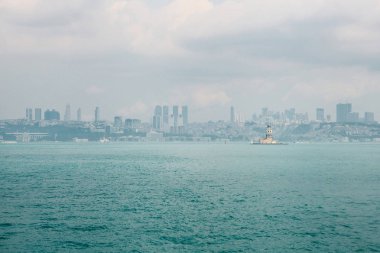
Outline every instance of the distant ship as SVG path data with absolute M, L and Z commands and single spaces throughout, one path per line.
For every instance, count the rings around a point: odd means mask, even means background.
M 260 137 L 259 142 L 254 142 L 252 139 L 251 144 L 254 145 L 286 145 L 286 143 L 277 142 L 277 141 L 273 139 L 273 137 L 272 133 L 273 133 L 272 129 L 270 125 L 267 125 L 266 130 L 266 134 L 265 138 L 261 138 Z

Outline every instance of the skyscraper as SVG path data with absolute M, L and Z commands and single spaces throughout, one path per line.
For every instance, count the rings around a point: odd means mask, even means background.
M 42 109 L 40 108 L 35 108 L 35 120 L 38 121 L 42 120 Z
M 188 124 L 188 107 L 189 106 L 186 105 L 182 106 L 182 115 L 183 125 L 185 128 Z
M 123 121 L 121 116 L 115 116 L 114 119 L 114 127 L 121 128 L 122 128 L 123 124 Z
M 169 107 L 166 105 L 164 105 L 163 108 L 162 125 L 162 127 L 164 131 L 168 131 L 169 129 Z
M 32 108 L 26 108 L 26 118 L 28 121 L 32 121 L 33 119 L 33 112 Z
M 171 132 L 177 133 L 178 127 L 178 118 L 179 114 L 178 107 L 179 106 L 175 105 L 173 107 L 173 112 L 172 116 L 173 120 L 173 131 Z
M 81 118 L 82 113 L 81 112 L 81 108 L 78 108 L 77 111 L 77 121 L 82 121 L 82 116 Z
M 235 115 L 235 111 L 233 106 L 231 106 L 230 111 L 230 122 L 233 122 L 231 123 L 235 122 L 235 118 L 236 120 Z
M 336 122 L 347 122 L 349 119 L 349 114 L 351 113 L 352 109 L 352 104 L 348 103 L 344 104 L 340 103 L 336 105 Z
M 162 107 L 158 105 L 155 108 L 154 112 L 153 121 L 153 128 L 157 130 L 161 130 L 162 128 Z
M 70 121 L 71 119 L 71 109 L 69 103 L 68 105 L 67 103 L 64 117 L 64 121 Z
M 99 122 L 100 120 L 100 108 L 97 106 L 95 110 L 95 122 Z
M 324 109 L 322 108 L 317 108 L 316 111 L 316 120 L 321 122 L 325 121 L 324 113 Z

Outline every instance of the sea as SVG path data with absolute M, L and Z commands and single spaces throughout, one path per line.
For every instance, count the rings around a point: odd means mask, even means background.
M 341 143 L 273 145 L 251 145 L 245 143 L 52 143 L 0 144 L 0 252 L 238 252 L 380 252 L 380 143 Z

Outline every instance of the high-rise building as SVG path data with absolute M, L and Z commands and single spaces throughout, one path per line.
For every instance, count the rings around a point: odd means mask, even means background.
M 137 119 L 131 119 L 129 118 L 125 120 L 125 124 L 124 126 L 126 130 L 133 130 L 138 129 L 141 125 L 141 120 Z
M 233 106 L 231 106 L 230 111 L 230 122 L 233 122 L 231 123 L 235 122 L 236 118 L 235 117 L 235 111 Z
M 58 120 L 59 122 L 60 118 L 60 113 L 58 111 L 54 110 L 48 110 L 46 111 L 45 111 L 44 115 L 44 119 L 47 120 Z
M 42 119 L 42 109 L 40 108 L 35 108 L 35 120 L 37 121 L 41 121 Z
M 26 118 L 28 121 L 32 121 L 33 119 L 33 112 L 32 108 L 26 108 Z
M 325 121 L 324 113 L 324 109 L 322 108 L 317 108 L 316 111 L 316 120 L 321 122 Z
M 95 122 L 99 122 L 100 120 L 100 108 L 97 106 L 95 110 Z
M 366 123 L 371 123 L 375 122 L 374 117 L 374 113 L 372 112 L 365 112 L 365 114 L 364 119 Z
M 351 113 L 352 109 L 352 104 L 348 103 L 344 104 L 340 103 L 336 105 L 336 122 L 348 122 L 349 118 L 349 114 Z
M 71 119 L 71 109 L 70 104 L 67 104 L 66 106 L 64 118 L 64 121 L 70 121 Z
M 157 130 L 161 130 L 162 128 L 162 113 L 163 115 L 162 107 L 158 105 L 155 108 L 154 112 L 153 121 L 153 128 Z
M 121 128 L 122 128 L 123 124 L 123 121 L 121 116 L 115 116 L 114 119 L 114 127 Z
M 359 122 L 359 113 L 357 112 L 350 112 L 347 117 L 347 121 L 345 122 Z
M 77 111 L 77 121 L 82 121 L 82 115 L 81 108 L 78 108 Z
M 165 105 L 163 107 L 162 123 L 162 127 L 164 131 L 168 131 L 169 129 L 169 106 Z
M 173 124 L 173 128 L 171 132 L 176 133 L 177 133 L 178 129 L 178 122 L 179 112 L 178 107 L 179 106 L 175 105 L 174 104 L 172 114 Z
M 188 124 L 189 123 L 188 118 L 188 107 L 189 106 L 186 105 L 182 106 L 182 117 L 183 125 L 185 128 Z

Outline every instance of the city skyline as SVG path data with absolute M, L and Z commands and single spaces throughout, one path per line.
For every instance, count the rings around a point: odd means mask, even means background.
M 228 114 L 225 118 L 214 121 L 222 121 L 234 123 L 242 123 L 251 121 L 255 121 L 260 117 L 269 117 L 276 121 L 285 118 L 291 120 L 297 118 L 304 122 L 335 122 L 339 123 L 344 122 L 377 122 L 374 111 L 366 110 L 360 113 L 355 105 L 354 112 L 352 103 L 338 103 L 335 107 L 335 112 L 326 111 L 324 107 L 317 107 L 314 114 L 297 109 L 293 107 L 276 111 L 268 107 L 262 107 L 258 114 L 256 111 L 252 113 L 247 117 L 239 111 L 235 111 L 235 106 L 230 106 Z M 167 132 L 174 131 L 171 128 L 177 129 L 177 126 L 186 126 L 190 123 L 189 118 L 189 109 L 188 105 L 174 105 L 170 106 L 166 105 L 156 105 L 150 118 L 147 120 L 129 115 L 114 114 L 111 119 L 100 116 L 100 107 L 96 106 L 92 117 L 82 119 L 82 107 L 76 109 L 76 120 L 71 119 L 71 104 L 66 104 L 63 121 L 85 121 L 89 122 L 114 121 L 118 118 L 137 118 L 142 121 L 152 124 L 153 129 L 160 130 Z M 26 107 L 25 112 L 25 117 L 13 119 L 25 119 L 29 121 L 47 120 L 42 117 L 42 108 L 34 108 L 34 115 L 33 108 Z M 60 118 L 60 110 L 52 109 L 47 108 L 45 113 L 55 112 Z M 213 121 L 211 118 L 205 121 Z M 201 123 L 201 121 L 193 121 Z M 8 120 L 6 119 L 0 119 L 1 120 Z

